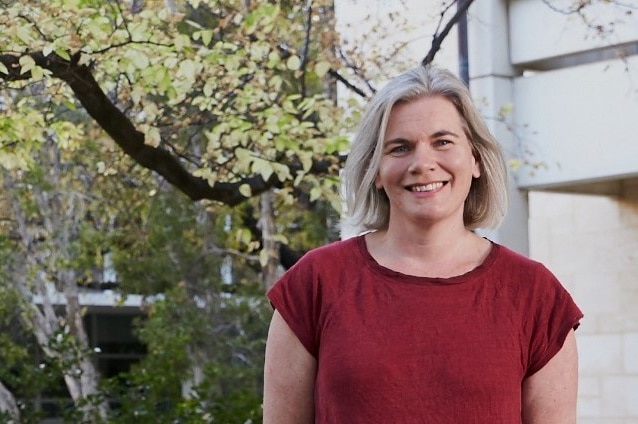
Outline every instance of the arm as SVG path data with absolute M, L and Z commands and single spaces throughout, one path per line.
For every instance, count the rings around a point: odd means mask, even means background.
M 270 325 L 265 354 L 263 417 L 263 424 L 293 424 L 314 423 L 314 386 L 316 370 L 316 360 L 305 348 L 277 311 L 275 311 Z
M 578 371 L 578 357 L 574 332 L 572 329 L 567 336 L 562 348 L 543 368 L 523 381 L 522 394 L 522 416 L 524 424 L 576 424 L 576 406 Z

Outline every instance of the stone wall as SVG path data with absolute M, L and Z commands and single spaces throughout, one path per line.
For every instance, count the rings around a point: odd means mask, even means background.
M 579 424 L 638 424 L 638 182 L 632 180 L 621 183 L 616 195 L 573 194 L 545 192 L 529 192 L 530 218 L 529 222 L 530 256 L 546 264 L 570 292 L 586 315 L 576 333 L 580 356 L 579 371 Z

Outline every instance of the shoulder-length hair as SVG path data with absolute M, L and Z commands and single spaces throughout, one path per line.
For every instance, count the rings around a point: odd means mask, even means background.
M 472 151 L 480 166 L 481 176 L 473 180 L 464 207 L 464 224 L 467 229 L 486 228 L 495 228 L 503 218 L 507 207 L 507 171 L 500 147 L 488 129 L 473 102 L 467 86 L 449 71 L 431 66 L 420 66 L 404 73 L 393 79 L 374 96 L 367 107 L 351 146 L 342 177 L 342 187 L 346 202 L 347 214 L 344 226 L 350 232 L 359 232 L 387 229 L 390 211 L 389 201 L 384 191 L 376 188 L 374 182 L 378 172 L 384 138 L 390 113 L 395 104 L 411 102 L 424 97 L 443 96 L 455 106 L 461 118 L 465 133 L 471 145 Z

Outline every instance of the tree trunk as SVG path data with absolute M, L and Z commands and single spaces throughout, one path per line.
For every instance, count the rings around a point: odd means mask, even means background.
M 62 264 L 70 264 L 72 253 L 68 249 L 70 242 L 76 237 L 75 232 L 79 224 L 72 199 L 66 199 L 64 195 L 50 195 L 33 186 L 31 191 L 41 213 L 41 220 L 36 227 L 31 223 L 18 198 L 13 196 L 17 189 L 15 181 L 9 173 L 5 172 L 3 180 L 5 191 L 10 198 L 13 218 L 20 245 L 20 258 L 10 280 L 24 301 L 25 313 L 21 315 L 27 328 L 31 330 L 44 354 L 59 363 L 64 373 L 63 377 L 70 396 L 83 415 L 83 422 L 94 422 L 96 417 L 105 418 L 109 404 L 98 396 L 98 374 L 92 361 L 88 338 L 84 328 L 75 271 Z M 54 296 L 63 295 L 66 314 L 62 315 L 56 314 Z M 34 228 L 43 232 L 46 236 L 40 235 Z M 40 304 L 34 303 L 36 295 Z
M 194 389 L 204 382 L 204 370 L 200 364 L 204 362 L 199 357 L 201 353 L 193 348 L 193 346 L 186 346 L 186 352 L 190 365 L 192 375 L 188 378 L 183 380 L 181 384 L 181 391 L 183 399 L 193 399 L 193 389 Z
M 272 206 L 273 200 L 273 195 L 271 190 L 260 195 L 260 212 L 259 227 L 262 233 L 262 249 L 260 253 L 261 275 L 263 287 L 267 290 L 275 283 L 281 274 L 279 266 L 280 261 L 279 254 L 279 244 L 275 239 L 275 222 L 274 211 Z
M 15 398 L 11 392 L 7 389 L 5 385 L 0 382 L 0 412 L 7 413 L 11 417 L 7 424 L 20 423 L 20 412 Z
M 166 8 L 172 13 L 176 13 L 177 11 L 177 7 L 174 1 L 175 0 L 165 0 L 164 3 Z
M 76 273 L 73 271 L 64 271 L 66 310 L 66 321 L 70 328 L 70 332 L 78 346 L 79 352 L 77 366 L 77 375 L 70 376 L 79 389 L 79 393 L 76 393 L 76 397 L 73 397 L 74 401 L 85 400 L 99 395 L 98 382 L 99 375 L 90 356 L 90 345 L 83 320 L 83 316 L 79 300 L 79 294 L 76 282 Z M 97 415 L 101 418 L 105 418 L 108 410 L 108 405 L 103 399 L 95 404 L 89 404 L 83 409 L 83 414 L 87 419 L 93 415 Z M 92 407 L 96 409 L 97 414 L 95 414 L 91 411 Z

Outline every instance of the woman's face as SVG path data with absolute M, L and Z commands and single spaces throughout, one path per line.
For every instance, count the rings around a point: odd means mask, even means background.
M 480 176 L 479 164 L 473 155 L 470 143 L 465 133 L 462 119 L 453 104 L 443 96 L 423 97 L 412 102 L 396 104 L 391 110 L 382 148 L 382 154 L 375 183 L 376 188 L 384 190 L 390 202 L 390 226 L 407 221 L 428 225 L 446 221 L 463 224 L 463 207 L 473 179 Z

